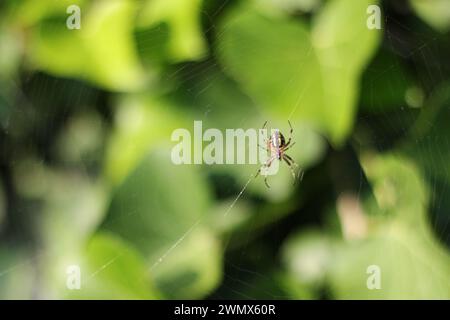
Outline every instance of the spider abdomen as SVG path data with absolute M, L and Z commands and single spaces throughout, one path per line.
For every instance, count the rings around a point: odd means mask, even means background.
M 276 155 L 277 158 L 281 160 L 283 147 L 285 146 L 285 139 L 283 135 L 279 130 L 276 130 L 271 134 L 270 139 L 268 145 L 269 145 L 269 149 L 272 155 Z

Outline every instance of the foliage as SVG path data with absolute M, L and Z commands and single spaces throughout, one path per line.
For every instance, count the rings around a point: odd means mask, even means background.
M 450 188 L 449 146 L 450 76 L 449 8 L 445 0 L 410 0 L 406 9 L 390 1 L 356 0 L 263 0 L 223 2 L 210 0 L 73 0 L 8 0 L 0 3 L 0 298 L 125 299 L 277 298 L 302 299 L 411 299 L 450 298 L 449 236 Z M 270 177 L 271 189 L 266 188 L 261 178 L 249 180 L 259 168 L 255 165 L 175 165 L 170 161 L 171 133 L 178 128 L 192 130 L 193 120 L 202 120 L 204 128 L 260 128 L 265 121 L 285 133 L 291 120 L 296 144 L 289 152 L 306 174 L 295 186 L 288 168 L 282 165 L 279 174 Z M 379 4 L 382 9 L 382 30 L 367 28 L 367 6 Z M 81 266 L 81 290 L 67 290 L 66 270 L 69 265 Z M 81 7 L 81 29 L 66 28 L 67 7 L 73 3 Z M 368 266 L 381 267 L 381 290 L 367 289 Z

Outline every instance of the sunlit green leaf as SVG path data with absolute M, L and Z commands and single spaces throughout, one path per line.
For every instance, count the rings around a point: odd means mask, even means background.
M 322 70 L 325 94 L 324 98 L 325 108 L 325 116 L 334 142 L 338 144 L 342 143 L 343 139 L 348 136 L 352 128 L 357 104 L 359 87 L 358 82 L 364 68 L 373 54 L 381 38 L 382 30 L 368 28 L 367 21 L 369 16 L 366 12 L 369 5 L 375 5 L 378 1 L 366 0 L 359 1 L 345 0 L 332 0 L 327 2 L 318 14 L 314 18 L 312 36 L 313 44 L 318 56 Z
M 9 1 L 14 4 L 10 4 L 10 18 L 14 18 L 14 21 L 19 23 L 27 27 L 35 24 L 49 16 L 59 16 L 64 15 L 67 17 L 70 15 L 66 13 L 67 8 L 72 5 L 77 5 L 81 8 L 86 8 L 88 4 L 86 0 L 43 0 L 39 1 L 29 0 L 25 0 L 21 1 Z
M 115 0 L 111 1 L 98 1 L 82 12 L 81 23 L 81 28 L 72 30 L 67 29 L 65 11 L 58 15 L 47 18 L 40 24 L 33 27 L 32 48 L 29 57 L 32 66 L 58 75 L 76 77 L 88 80 L 112 90 L 135 90 L 141 88 L 148 79 L 141 67 L 136 50 L 133 37 L 134 20 L 133 15 L 136 11 L 137 7 L 136 3 L 131 1 Z
M 168 52 L 174 61 L 191 60 L 197 60 L 205 56 L 207 49 L 201 30 L 200 20 L 200 16 L 203 0 L 192 0 L 188 1 L 182 0 L 147 0 L 139 15 L 138 24 L 138 28 L 146 28 L 165 22 L 169 25 L 170 33 L 168 48 Z
M 217 48 L 217 53 L 220 58 L 225 70 L 238 81 L 242 87 L 268 115 L 281 119 L 287 119 L 309 121 L 322 128 L 325 124 L 323 120 L 323 91 L 320 67 L 311 42 L 309 34 L 304 24 L 284 18 L 271 18 L 264 16 L 253 9 L 239 8 L 230 13 L 223 22 Z
M 140 65 L 133 40 L 134 15 L 137 9 L 136 3 L 132 1 L 112 0 L 97 2 L 93 5 L 86 20 L 85 30 L 83 36 L 90 64 L 88 71 L 92 80 L 111 89 L 120 90 L 131 90 L 144 87 L 145 75 Z

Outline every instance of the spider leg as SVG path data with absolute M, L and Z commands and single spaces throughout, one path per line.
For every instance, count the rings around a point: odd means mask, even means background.
M 268 152 L 267 148 L 264 147 L 259 144 L 258 145 L 259 147 L 265 151 Z
M 303 178 L 304 171 L 300 168 L 290 156 L 286 154 L 283 154 L 283 158 L 289 166 L 291 170 L 291 174 L 293 175 L 294 181 L 294 185 L 297 179 L 301 181 Z M 294 167 L 295 168 L 299 168 L 298 172 L 296 175 Z
M 293 143 L 289 145 L 287 143 L 283 149 L 283 152 L 289 149 L 294 145 L 295 145 L 295 142 L 293 142 Z
M 255 176 L 255 179 L 260 174 L 262 169 L 265 168 L 269 168 L 273 162 L 276 158 L 276 156 L 271 156 L 273 157 L 269 158 L 265 164 L 259 168 Z M 267 174 L 264 179 L 264 181 L 267 187 L 270 188 L 269 184 L 267 182 Z
M 275 156 L 273 156 L 267 160 L 266 163 L 263 164 L 257 171 L 255 175 L 255 178 L 260 174 L 263 168 L 269 168 L 275 158 Z
M 263 129 L 266 127 L 268 120 L 266 120 L 263 125 L 262 128 Z
M 292 135 L 293 130 L 290 120 L 288 120 L 288 123 L 290 127 L 290 132 Z
M 285 159 L 289 160 L 290 164 L 296 167 L 296 168 L 299 167 L 298 164 L 296 164 L 294 160 L 288 155 L 284 153 L 283 154 L 283 158 L 287 158 Z
M 285 162 L 286 162 L 289 167 L 291 171 L 292 177 L 293 175 L 294 183 L 295 183 L 296 176 L 295 172 L 293 168 L 293 163 L 288 160 L 284 155 L 283 157 L 282 157 Z
M 283 148 L 285 148 L 289 146 L 290 146 L 291 142 L 291 139 L 288 139 L 288 140 L 285 144 Z
M 288 120 L 289 128 L 290 126 L 289 137 L 287 143 L 286 142 L 285 146 L 288 146 L 290 143 L 292 139 L 293 130 L 290 120 Z
M 258 142 L 258 147 L 267 152 L 268 152 L 268 151 L 267 147 L 265 147 L 261 146 Z M 261 130 L 265 129 L 266 125 L 267 125 L 268 121 L 266 120 L 263 125 L 261 129 Z M 264 144 L 267 144 L 267 140 L 265 137 L 264 142 Z
M 270 188 L 270 186 L 267 181 L 267 175 L 264 180 L 264 182 L 267 188 Z

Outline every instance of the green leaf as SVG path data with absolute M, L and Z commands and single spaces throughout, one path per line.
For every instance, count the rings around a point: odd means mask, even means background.
M 412 130 L 403 143 L 402 147 L 404 152 L 413 158 L 417 164 L 421 166 L 429 176 L 450 182 L 450 149 L 448 146 L 448 138 L 450 134 L 450 129 L 448 125 L 448 120 L 450 116 L 450 84 L 444 82 L 438 87 L 425 102 L 423 109 L 413 126 Z
M 423 179 L 415 166 L 405 158 L 390 154 L 362 158 L 362 163 L 368 179 L 372 186 L 379 209 L 375 224 L 371 228 L 371 234 L 364 240 L 342 243 L 335 253 L 335 259 L 329 267 L 329 276 L 331 289 L 337 298 L 376 299 L 448 299 L 450 294 L 450 258 L 447 252 L 438 242 L 433 235 L 426 219 L 426 208 L 428 204 L 428 191 Z M 381 273 L 381 289 L 368 289 L 366 282 L 370 275 L 367 270 L 370 265 L 379 266 Z
M 449 4 L 447 0 L 410 0 L 412 7 L 418 16 L 435 29 L 444 33 L 450 29 L 450 8 Z
M 325 92 L 325 115 L 332 139 L 335 144 L 341 144 L 351 131 L 358 101 L 358 82 L 363 70 L 376 49 L 381 38 L 382 30 L 372 29 L 367 28 L 367 16 L 366 11 L 369 5 L 376 5 L 378 1 L 368 0 L 357 1 L 347 0 L 332 0 L 327 2 L 318 14 L 314 17 L 312 35 L 313 43 L 321 65 Z
M 401 109 L 408 103 L 413 106 L 420 107 L 420 90 L 414 87 L 414 83 L 411 76 L 406 67 L 396 56 L 386 51 L 381 51 L 374 59 L 363 75 L 361 81 L 361 109 L 367 113 L 384 115 L 387 112 Z
M 3 183 L 2 179 L 0 179 L 0 231 L 2 230 L 2 226 L 6 213 L 6 198 L 4 194 Z
M 330 288 L 337 299 L 450 299 L 450 260 L 448 254 L 430 237 L 423 236 L 402 225 L 388 225 L 374 237 L 362 242 L 352 243 L 345 245 L 337 252 L 336 257 L 329 269 Z M 371 275 L 367 268 L 373 265 L 379 267 L 381 289 L 371 289 L 367 288 L 367 281 Z
M 226 128 L 258 129 L 262 127 L 265 121 L 269 120 L 267 124 L 268 129 L 278 128 L 287 136 L 289 128 L 286 118 L 274 119 L 269 111 L 259 109 L 251 99 L 241 91 L 236 83 L 227 77 L 213 66 L 208 64 L 203 72 L 192 72 L 191 80 L 178 88 L 172 103 L 180 108 L 188 106 L 192 111 L 191 119 L 203 119 L 203 130 L 210 128 L 216 128 L 225 133 Z M 303 170 L 311 167 L 323 158 L 326 148 L 326 141 L 315 128 L 301 121 L 291 121 L 294 130 L 293 141 L 298 141 L 296 146 L 289 150 L 289 154 Z M 274 188 L 268 189 L 260 177 L 248 185 L 248 191 L 256 193 L 274 202 L 284 200 L 291 194 L 294 189 L 291 172 L 285 164 L 280 164 L 280 171 L 274 176 L 269 177 L 270 183 Z M 230 174 L 236 179 L 238 188 L 242 188 L 249 178 L 255 175 L 260 165 L 225 165 L 206 166 L 207 170 L 220 174 Z M 187 124 L 188 128 L 192 128 L 192 122 Z
M 328 239 L 325 233 L 308 231 L 295 234 L 284 244 L 283 259 L 289 275 L 295 285 L 290 286 L 290 290 L 296 297 L 308 297 L 307 293 L 325 287 L 334 299 L 448 299 L 450 295 L 450 256 L 433 234 L 426 218 L 426 208 L 428 204 L 428 190 L 416 166 L 406 158 L 399 155 L 389 154 L 380 155 L 366 154 L 361 157 L 362 166 L 372 189 L 378 206 L 371 206 L 371 212 L 362 212 L 369 225 L 364 238 L 349 240 Z M 370 266 L 379 267 L 381 289 L 370 289 L 367 284 L 373 276 Z M 371 195 L 360 198 L 365 202 L 373 201 Z
M 82 76 L 83 71 L 88 60 L 88 57 L 79 30 L 70 30 L 66 27 L 65 18 L 60 17 L 50 19 L 48 18 L 37 25 L 31 30 L 30 49 L 28 52 L 28 59 L 31 66 L 38 69 L 43 70 L 56 75 L 75 77 Z
M 369 15 L 365 12 L 370 5 L 376 5 L 379 1 L 365 0 L 355 2 L 351 0 L 331 0 L 326 3 L 319 13 L 315 16 L 312 33 L 314 45 L 317 50 L 321 63 L 327 70 L 334 69 L 354 75 L 360 74 L 363 69 L 367 64 L 376 49 L 382 34 L 380 30 L 376 29 L 368 29 L 367 22 Z
M 80 267 L 81 275 L 81 286 L 80 290 L 67 290 L 67 298 L 84 299 L 157 299 L 159 295 L 152 286 L 149 277 L 149 273 L 145 265 L 144 260 L 137 251 L 118 238 L 110 234 L 98 233 L 88 243 L 85 250 L 82 253 L 82 263 Z
M 134 22 L 134 16 L 137 10 L 137 5 L 134 1 L 112 0 L 107 0 L 94 3 L 86 19 L 86 25 L 82 27 L 86 50 L 89 57 L 89 63 L 88 70 L 90 77 L 93 81 L 110 89 L 117 90 L 134 90 L 143 88 L 146 76 L 142 70 L 134 44 L 133 34 Z
M 142 160 L 136 168 L 117 189 L 113 198 L 105 227 L 119 234 L 136 245 L 151 260 L 156 260 L 159 254 L 158 250 L 170 243 L 174 242 L 206 213 L 210 203 L 210 196 L 205 182 L 193 166 L 172 164 L 169 151 L 159 149 L 152 152 Z M 172 201 L 175 194 L 179 201 Z
M 271 117 L 308 121 L 323 128 L 323 90 L 319 64 L 311 43 L 308 31 L 303 24 L 284 18 L 270 18 L 259 13 L 252 9 L 244 7 L 235 9 L 223 21 L 218 38 L 217 53 L 225 71 L 238 81 L 243 90 L 248 93 L 265 112 Z
M 182 119 L 187 116 L 168 100 L 150 95 L 127 95 L 119 99 L 116 107 L 115 118 L 115 127 L 113 133 L 111 134 L 106 153 L 105 173 L 113 185 L 118 185 L 132 172 L 144 157 L 155 148 L 161 145 L 176 145 L 170 139 L 173 130 L 184 127 L 189 128 L 193 124 Z
M 86 8 L 82 7 L 81 30 L 69 30 L 66 25 L 67 16 L 64 11 L 47 18 L 32 28 L 31 43 L 28 58 L 33 67 L 56 75 L 74 77 L 85 79 L 111 90 L 123 91 L 140 89 L 149 79 L 142 69 L 135 46 L 133 36 L 134 21 L 133 16 L 137 9 L 137 4 L 132 1 L 117 0 L 107 1 L 98 1 Z
M 215 242 L 214 235 L 201 223 L 206 221 L 206 215 L 210 207 L 211 197 L 204 179 L 194 166 L 172 164 L 170 157 L 170 152 L 164 149 L 156 149 L 143 159 L 139 165 L 125 180 L 117 189 L 112 201 L 108 217 L 102 228 L 115 232 L 138 248 L 143 254 L 149 267 L 156 273 L 155 281 L 166 295 L 179 298 L 187 296 L 187 292 L 191 291 L 197 297 L 203 296 L 216 286 L 220 268 L 219 257 L 219 247 Z M 201 260 L 202 252 L 208 252 L 207 257 Z M 192 274 L 186 280 L 186 273 Z
M 42 0 L 37 2 L 33 0 L 24 0 L 22 1 L 11 1 L 10 8 L 11 15 L 9 16 L 13 21 L 18 22 L 24 27 L 28 27 L 36 24 L 50 16 L 65 15 L 67 8 L 71 5 L 77 5 L 81 8 L 87 7 L 86 0 Z M 65 16 L 68 17 L 69 13 Z
M 168 24 L 170 31 L 170 36 L 168 46 L 168 53 L 174 62 L 186 60 L 197 60 L 203 58 L 207 52 L 207 47 L 202 34 L 200 20 L 200 16 L 203 0 L 192 0 L 188 1 L 182 0 L 147 0 L 139 15 L 137 22 L 140 29 L 151 27 L 164 22 Z
M 33 294 L 33 289 L 32 285 L 34 276 L 33 271 L 33 265 L 35 261 L 30 253 L 25 251 L 21 248 L 2 245 L 0 248 L 0 299 L 4 300 L 15 299 L 31 299 Z
M 294 14 L 299 11 L 308 12 L 316 10 L 320 4 L 322 0 L 258 0 L 258 3 L 270 10 L 278 9 L 279 10 L 290 14 Z
M 23 48 L 20 39 L 20 33 L 13 29 L 8 27 L 0 26 L 0 55 L 2 58 L 0 62 L 0 81 L 2 84 L 2 88 L 1 93 L 9 91 L 9 87 L 11 86 L 10 81 L 16 78 L 20 65 L 22 56 L 22 52 Z M 0 119 L 4 117 L 0 109 Z
M 423 178 L 419 173 L 418 168 L 415 164 L 399 154 L 391 154 L 382 156 L 378 156 L 368 153 L 361 157 L 361 162 L 365 173 L 370 183 L 380 211 L 379 215 L 395 219 L 399 219 L 404 223 L 409 223 L 410 227 L 414 228 L 423 226 L 425 219 L 425 205 L 427 204 L 429 193 L 423 182 Z
M 64 245 L 68 249 L 79 248 L 79 242 L 90 236 L 103 219 L 107 202 L 107 191 L 104 184 L 92 181 L 83 174 L 75 172 L 70 173 L 62 170 L 53 170 L 34 159 L 28 159 L 18 162 L 15 167 L 14 175 L 16 190 L 20 196 L 27 199 L 40 201 L 40 218 L 37 222 L 41 244 L 45 248 L 55 249 Z
M 200 226 L 194 230 L 170 252 L 166 251 L 161 257 L 162 261 L 156 260 L 150 269 L 154 275 L 156 284 L 161 291 L 165 293 L 166 297 L 170 299 L 195 299 L 204 297 L 211 292 L 220 282 L 222 278 L 222 252 L 218 240 L 205 228 Z
M 220 30 L 217 47 L 217 53 L 225 71 L 238 81 L 243 90 L 249 94 L 271 117 L 298 120 L 309 123 L 326 133 L 336 145 L 340 145 L 351 131 L 356 110 L 359 77 L 377 45 L 381 32 L 377 30 L 368 30 L 366 23 L 366 11 L 369 1 L 354 2 L 346 0 L 334 0 L 327 3 L 314 21 L 312 36 L 302 23 L 283 17 L 268 17 L 247 6 L 232 11 L 225 19 Z
M 317 298 L 319 293 L 318 289 L 324 285 L 329 264 L 332 258 L 332 249 L 331 242 L 324 233 L 322 233 L 317 230 L 312 229 L 297 233 L 290 237 L 286 241 L 283 245 L 283 251 L 282 260 L 291 283 L 287 287 L 294 297 L 300 299 L 308 299 Z

